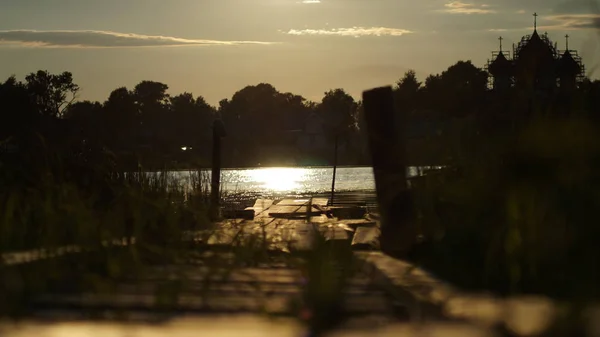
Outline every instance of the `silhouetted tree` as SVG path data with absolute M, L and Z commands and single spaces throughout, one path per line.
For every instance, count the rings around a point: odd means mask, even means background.
M 290 130 L 298 130 L 303 128 L 304 121 L 310 110 L 305 99 L 301 96 L 288 93 L 280 93 L 271 85 L 264 82 L 254 86 L 248 86 L 235 93 L 230 100 L 222 100 L 220 104 L 219 113 L 228 131 L 228 141 L 232 143 L 234 153 L 238 153 L 238 157 L 247 162 L 260 161 L 260 150 L 269 145 L 288 143 L 289 137 L 283 136 Z
M 101 132 L 106 131 L 99 128 L 102 122 L 101 118 L 104 111 L 101 102 L 83 101 L 74 103 L 68 106 L 64 113 L 64 118 L 70 121 L 73 128 L 73 136 L 76 137 L 79 142 L 84 142 L 89 144 L 90 142 L 97 143 L 101 142 L 100 136 Z
M 416 74 L 414 70 L 408 70 L 404 75 L 396 84 L 395 90 L 396 108 L 400 111 L 404 113 L 410 113 L 418 107 L 420 90 L 423 84 L 417 80 Z
M 425 80 L 424 85 L 421 90 L 423 99 L 421 108 L 435 110 L 441 110 L 445 108 L 444 103 L 446 103 L 442 100 L 440 95 L 444 92 L 444 88 L 442 79 L 441 75 L 437 74 L 430 74 Z
M 277 102 L 277 98 L 280 94 L 272 85 L 265 83 L 261 83 L 255 86 L 248 86 L 235 93 L 229 101 L 225 104 L 224 108 L 221 112 L 225 121 L 229 122 L 236 134 L 246 136 L 253 133 L 266 131 L 265 138 L 272 134 L 280 128 L 282 119 L 278 117 L 283 113 L 278 109 Z
M 145 144 L 152 144 L 153 152 L 165 153 L 171 150 L 167 134 L 169 130 L 163 127 L 167 125 L 170 118 L 169 103 L 168 86 L 162 83 L 153 81 L 142 81 L 134 87 L 132 93 L 137 106 L 137 110 L 140 114 L 143 133 L 141 136 Z
M 150 109 L 155 107 L 159 107 L 161 108 L 169 104 L 169 96 L 167 93 L 168 85 L 159 82 L 151 81 L 143 81 L 136 85 L 133 91 L 133 94 L 141 110 L 146 109 Z
M 327 91 L 319 103 L 308 101 L 300 95 L 280 92 L 270 84 L 264 83 L 245 87 L 233 94 L 232 98 L 220 100 L 217 109 L 207 104 L 203 97 L 187 92 L 171 97 L 168 93 L 168 84 L 152 81 L 142 81 L 131 90 L 124 87 L 113 90 L 103 104 L 89 101 L 75 102 L 80 88 L 75 84 L 71 73 L 52 74 L 47 71 L 42 70 L 29 74 L 22 83 L 12 76 L 0 84 L 0 141 L 11 139 L 25 148 L 34 143 L 37 138 L 57 140 L 63 147 L 66 141 L 76 145 L 78 153 L 106 148 L 118 155 L 150 158 L 157 166 L 169 160 L 186 160 L 200 154 L 189 151 L 182 155 L 181 147 L 206 148 L 210 141 L 211 123 L 215 117 L 222 119 L 228 131 L 225 147 L 231 165 L 255 165 L 265 159 L 293 158 L 300 148 L 317 153 L 329 145 L 320 141 L 314 141 L 322 128 L 332 145 L 335 139 L 342 140 L 342 144 L 354 146 L 351 150 L 356 154 L 364 154 L 366 150 L 359 145 L 366 143 L 364 121 L 360 104 L 341 88 Z M 428 121 L 420 124 L 420 130 L 434 129 L 430 125 L 442 125 L 447 117 L 462 117 L 482 111 L 489 126 L 494 127 L 499 123 L 492 117 L 493 96 L 487 88 L 488 74 L 468 61 L 458 61 L 440 74 L 432 74 L 421 83 L 413 70 L 407 71 L 395 86 L 397 109 L 403 112 L 415 112 L 415 120 L 422 116 Z M 579 86 L 577 102 L 593 115 L 599 108 L 599 82 L 587 80 Z M 329 152 L 311 157 L 306 162 L 325 162 L 331 159 Z M 310 143 L 302 134 L 310 117 Z M 424 110 L 430 110 L 435 114 L 417 114 Z M 268 147 L 279 147 L 278 154 Z
M 317 109 L 325 121 L 331 135 L 339 135 L 347 133 L 349 131 L 357 129 L 357 111 L 358 105 L 352 96 L 351 96 L 342 89 L 336 89 L 326 92 L 322 100 Z
M 172 140 L 174 147 L 181 147 L 198 146 L 202 145 L 199 141 L 206 141 L 209 139 L 212 122 L 215 116 L 215 108 L 209 105 L 201 96 L 194 98 L 193 94 L 186 92 L 170 98 L 170 108 L 169 123 L 164 126 L 170 128 L 168 138 Z
M 427 108 L 443 112 L 450 116 L 458 117 L 467 115 L 476 111 L 483 103 L 485 99 L 487 90 L 487 80 L 488 76 L 486 72 L 474 66 L 471 61 L 459 61 L 440 74 L 438 75 L 431 75 L 426 78 L 423 90 L 423 99 Z
M 416 74 L 414 70 L 408 70 L 404 75 L 396 84 L 396 88 L 397 92 L 415 95 L 421 87 L 422 83 L 417 80 Z
M 279 98 L 283 101 L 279 102 L 283 106 L 284 112 L 284 119 L 285 117 L 283 128 L 287 130 L 299 130 L 303 128 L 305 120 L 316 105 L 316 104 L 307 100 L 302 96 L 291 93 L 282 93 Z
M 333 145 L 337 148 L 338 144 L 350 148 L 354 138 L 358 136 L 358 122 L 357 117 L 358 109 L 358 105 L 354 98 L 347 93 L 342 89 L 336 89 L 326 92 L 321 102 L 317 108 L 325 123 L 324 125 L 328 138 L 331 140 Z
M 459 61 L 442 73 L 442 79 L 446 93 L 447 102 L 452 110 L 451 115 L 463 116 L 476 111 L 484 101 L 487 89 L 488 74 L 481 69 L 476 67 L 469 61 Z
M 26 130 L 32 130 L 37 123 L 38 113 L 33 105 L 26 87 L 22 82 L 17 81 L 15 77 L 11 76 L 4 82 L 0 84 L 0 101 L 2 105 L 0 109 L 0 141 L 4 141 L 11 137 L 21 137 Z
M 77 98 L 77 94 L 79 90 L 79 86 L 74 83 L 71 72 L 64 72 L 58 75 L 51 74 L 47 71 L 40 71 L 26 75 L 26 86 L 28 91 L 42 116 L 49 117 L 62 117 L 65 108 L 73 102 Z
M 140 139 L 139 134 L 141 131 L 141 117 L 133 93 L 123 86 L 112 91 L 104 105 L 104 109 L 100 124 L 104 130 L 102 137 L 104 144 L 108 146 L 113 150 L 132 149 L 139 143 Z
M 359 147 L 357 153 L 358 157 L 357 160 L 359 164 L 365 164 L 370 162 L 370 157 L 368 151 L 368 132 L 365 119 L 364 113 L 364 106 L 362 100 L 357 102 L 357 117 L 358 139 L 358 143 Z

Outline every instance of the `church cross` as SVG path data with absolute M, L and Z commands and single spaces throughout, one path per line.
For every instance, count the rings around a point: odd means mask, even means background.
M 500 52 L 502 52 L 502 44 L 503 38 L 501 35 L 498 39 L 500 42 Z
M 569 44 L 568 46 L 569 38 L 570 37 L 567 33 L 565 36 L 566 42 L 566 49 L 568 52 L 569 48 Z
M 534 30 L 537 29 L 537 18 L 538 14 L 536 13 L 533 14 L 534 18 Z

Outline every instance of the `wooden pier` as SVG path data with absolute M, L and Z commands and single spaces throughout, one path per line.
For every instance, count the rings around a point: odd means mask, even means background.
M 378 250 L 379 230 L 379 224 L 376 216 L 368 213 L 368 208 L 362 204 L 329 205 L 329 199 L 320 197 L 308 198 L 293 199 L 289 198 L 279 200 L 257 199 L 253 206 L 244 209 L 224 211 L 223 215 L 228 219 L 222 221 L 217 230 L 211 232 L 208 237 L 202 238 L 210 245 L 232 245 L 234 240 L 252 236 L 261 236 L 265 238 L 271 249 L 285 251 L 310 249 L 317 233 L 321 234 L 327 242 L 333 240 L 349 243 L 354 250 Z

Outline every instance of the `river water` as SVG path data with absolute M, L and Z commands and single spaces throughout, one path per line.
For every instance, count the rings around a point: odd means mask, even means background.
M 271 167 L 269 168 L 235 169 L 227 169 L 222 171 L 222 189 L 224 194 L 249 197 L 278 197 L 293 196 L 322 195 L 330 192 L 332 187 L 333 167 L 291 167 L 287 168 Z M 357 193 L 372 194 L 375 189 L 373 172 L 371 167 L 338 167 L 336 174 L 335 191 L 342 193 Z M 408 169 L 408 177 L 418 175 L 418 168 L 413 167 Z M 178 172 L 178 177 L 184 181 L 189 179 L 189 172 Z M 210 171 L 203 171 L 205 179 L 210 176 Z

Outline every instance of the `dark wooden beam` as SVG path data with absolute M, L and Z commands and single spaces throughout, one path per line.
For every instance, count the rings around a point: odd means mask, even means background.
M 212 161 L 211 180 L 211 191 L 210 216 L 213 221 L 219 220 L 221 218 L 220 205 L 220 187 L 221 165 L 222 167 L 221 158 L 222 138 L 226 136 L 225 128 L 221 120 L 216 119 L 213 123 L 212 131 L 213 133 Z
M 405 134 L 406 116 L 395 110 L 393 90 L 389 85 L 363 92 L 363 100 L 367 130 L 379 207 L 381 215 L 381 235 L 380 240 L 381 250 L 393 256 L 405 256 L 411 251 L 416 239 L 416 232 L 413 220 L 414 208 L 407 184 L 407 159 Z

